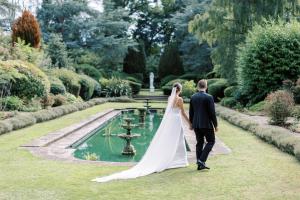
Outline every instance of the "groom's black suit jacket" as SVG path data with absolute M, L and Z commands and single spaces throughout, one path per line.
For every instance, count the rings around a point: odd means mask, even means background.
M 200 91 L 192 96 L 190 102 L 189 115 L 189 119 L 194 129 L 213 129 L 218 126 L 215 110 L 214 100 L 212 96 L 202 91 Z

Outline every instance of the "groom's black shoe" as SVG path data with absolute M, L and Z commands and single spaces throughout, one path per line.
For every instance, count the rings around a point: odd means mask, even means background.
M 198 161 L 198 166 L 197 170 L 210 169 L 210 168 L 206 166 L 204 162 L 200 161 Z

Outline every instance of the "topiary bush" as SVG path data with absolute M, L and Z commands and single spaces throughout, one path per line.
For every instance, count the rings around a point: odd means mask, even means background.
M 77 65 L 75 68 L 77 73 L 83 73 L 88 76 L 92 78 L 97 81 L 101 78 L 101 74 L 98 69 L 91 65 L 85 64 L 81 64 L 83 65 Z
M 41 98 L 40 102 L 44 109 L 45 109 L 52 106 L 54 103 L 54 99 L 53 95 L 45 95 L 45 96 Z
M 50 93 L 55 94 L 53 95 L 61 94 L 65 94 L 66 92 L 66 88 L 63 83 L 59 78 L 51 76 L 49 76 L 50 86 Z
M 6 96 L 8 97 L 0 98 L 1 111 L 2 110 L 11 111 L 15 110 L 19 110 L 23 107 L 24 103 L 19 97 L 15 96 Z
M 224 91 L 229 85 L 228 81 L 225 79 L 212 79 L 208 80 L 208 93 L 212 95 L 214 98 L 215 102 L 219 102 L 222 97 L 223 99 L 224 95 Z
M 6 81 L 10 82 L 11 86 L 8 93 L 14 96 L 17 96 L 23 99 L 31 99 L 36 96 L 41 97 L 48 93 L 50 89 L 50 84 L 48 78 L 43 71 L 42 72 L 39 68 L 32 64 L 17 60 L 9 60 L 7 61 L 0 61 L 0 69 L 1 73 L 4 73 L 6 77 Z
M 66 89 L 66 91 L 78 97 L 80 92 L 81 86 L 79 80 L 80 82 L 80 75 L 71 70 L 65 69 L 56 69 L 49 71 L 50 75 L 50 76 L 54 76 L 60 79 L 63 83 Z
M 237 58 L 239 87 L 243 97 L 245 98 L 245 102 L 252 104 L 263 100 L 270 92 L 275 91 L 281 87 L 284 80 L 288 80 L 296 81 L 300 72 L 299 62 L 300 52 L 300 23 L 294 21 L 290 23 L 278 22 L 265 23 L 264 25 L 256 25 L 248 35 L 244 44 L 239 49 Z
M 250 110 L 248 111 L 255 112 L 260 112 L 265 110 L 266 102 L 264 101 L 260 101 L 262 102 L 259 102 L 255 104 L 248 108 Z
M 189 73 L 179 76 L 179 79 L 192 80 L 196 82 L 197 82 L 205 77 L 205 75 L 197 73 Z
M 293 95 L 289 92 L 283 90 L 279 90 L 277 91 L 269 94 L 266 99 L 266 104 L 265 109 L 267 113 L 270 118 L 270 122 L 273 124 L 278 125 L 284 125 L 286 122 L 288 117 L 291 116 L 291 113 L 294 106 L 294 102 Z
M 95 80 L 90 77 L 86 75 L 80 75 L 80 79 L 79 82 L 81 87 L 80 88 L 80 94 L 79 94 L 82 99 L 86 101 L 90 99 L 93 96 L 96 84 L 95 82 L 96 82 Z
M 182 88 L 182 93 L 181 95 L 186 98 L 190 98 L 196 91 L 196 85 L 194 81 L 192 80 L 188 81 L 187 81 L 183 83 Z
M 233 108 L 238 104 L 237 100 L 233 97 L 226 97 L 222 99 L 220 103 L 221 103 L 221 105 L 226 107 Z
M 169 75 L 167 76 L 162 79 L 161 78 L 161 82 L 160 85 L 163 86 L 167 84 L 169 82 L 178 78 L 178 76 L 174 75 Z
M 238 89 L 238 87 L 236 86 L 229 86 L 231 87 L 227 87 L 224 91 L 224 96 L 227 97 L 234 97 Z

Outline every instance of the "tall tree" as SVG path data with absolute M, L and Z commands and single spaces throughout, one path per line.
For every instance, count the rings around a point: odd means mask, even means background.
M 38 22 L 31 12 L 30 12 L 26 10 L 22 12 L 22 16 L 17 19 L 13 25 L 12 30 L 12 41 L 13 43 L 17 42 L 18 38 L 19 38 L 25 41 L 25 44 L 30 44 L 31 47 L 37 48 L 39 47 L 41 38 L 41 32 L 40 27 Z
M 296 15 L 299 10 L 299 0 L 270 0 L 266 1 L 258 0 L 252 1 L 254 0 L 213 0 L 212 3 L 204 14 L 196 15 L 194 19 L 190 22 L 189 27 L 190 32 L 194 33 L 200 41 L 207 41 L 212 46 L 216 45 L 212 53 L 212 58 L 215 69 L 221 76 L 228 79 L 232 82 L 236 82 L 236 63 L 237 45 L 244 41 L 246 33 L 252 28 L 255 23 L 261 23 L 264 18 L 274 18 L 274 19 L 291 17 Z

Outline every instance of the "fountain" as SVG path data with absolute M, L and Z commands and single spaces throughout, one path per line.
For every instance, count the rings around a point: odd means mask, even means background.
M 140 108 L 138 109 L 139 113 L 139 120 L 140 124 L 144 124 L 145 122 L 147 109 L 145 108 Z
M 147 112 L 149 113 L 149 109 L 152 107 L 149 105 L 149 100 L 151 99 L 147 98 L 144 106 L 145 107 Z
M 132 124 L 133 118 L 126 117 L 126 118 L 122 119 L 126 122 L 122 126 L 127 132 L 123 134 L 119 134 L 118 136 L 126 141 L 126 143 L 122 152 L 123 155 L 135 155 L 136 151 L 134 147 L 131 143 L 132 138 L 133 139 L 142 136 L 139 134 L 132 134 L 131 132 L 132 128 L 136 127 L 137 125 Z

